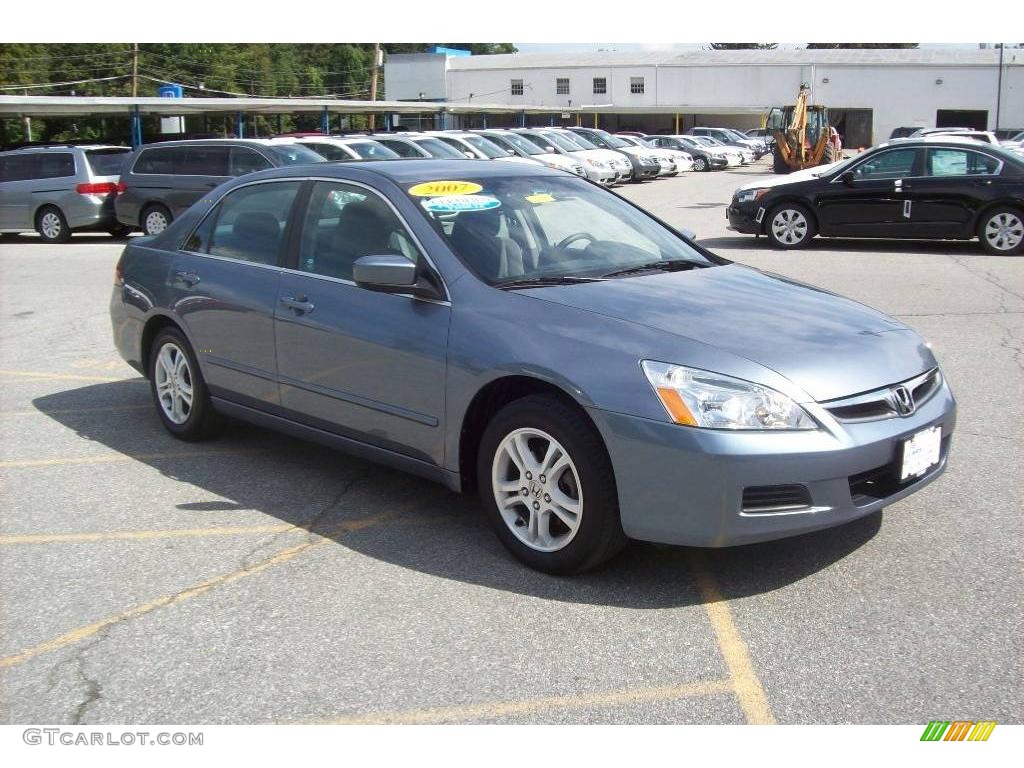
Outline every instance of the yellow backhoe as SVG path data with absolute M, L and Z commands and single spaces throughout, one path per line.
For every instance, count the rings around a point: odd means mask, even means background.
M 840 160 L 840 152 L 833 139 L 826 106 L 808 104 L 810 85 L 802 84 L 795 105 L 772 108 L 766 117 L 764 126 L 776 140 L 773 152 L 773 170 L 777 173 L 787 173 Z

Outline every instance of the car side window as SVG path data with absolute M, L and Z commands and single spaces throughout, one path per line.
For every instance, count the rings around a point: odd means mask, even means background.
M 182 148 L 183 156 L 180 165 L 174 172 L 184 175 L 211 176 L 228 176 L 228 147 L 215 146 L 189 146 Z
M 229 175 L 237 177 L 249 173 L 272 168 L 272 163 L 257 152 L 247 147 L 230 147 Z
M 854 171 L 855 178 L 865 180 L 882 180 L 902 178 L 914 175 L 914 170 L 917 150 L 913 148 L 908 148 L 887 151 L 877 154 L 859 165 Z
M 38 168 L 38 154 L 30 153 L 10 155 L 6 158 L 4 176 L 4 181 L 20 181 L 29 180 L 34 178 Z
M 39 164 L 34 178 L 44 179 L 70 177 L 75 175 L 75 167 L 74 156 L 70 153 L 40 153 L 39 158 Z
M 980 153 L 964 149 L 956 149 L 936 148 L 928 150 L 926 167 L 928 176 L 941 177 L 976 175 L 991 175 L 996 173 L 999 167 L 999 163 L 996 159 Z
M 176 166 L 179 161 L 180 150 L 176 147 L 164 147 L 162 148 L 151 148 L 142 150 L 134 165 L 132 172 L 142 174 L 160 174 L 167 175 L 176 173 Z
M 420 259 L 419 251 L 399 218 L 379 196 L 363 188 L 335 182 L 316 182 L 311 193 L 303 222 L 298 266 L 302 271 L 352 281 L 354 261 L 364 256 L 393 254 L 404 256 L 415 263 Z
M 245 186 L 229 193 L 206 218 L 185 243 L 185 250 L 261 264 L 274 265 L 278 263 L 285 229 L 293 204 L 301 185 L 301 181 L 281 181 Z

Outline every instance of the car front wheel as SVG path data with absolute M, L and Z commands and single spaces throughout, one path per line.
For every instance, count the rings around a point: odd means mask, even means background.
M 693 170 L 700 172 L 708 171 L 709 167 L 708 163 L 705 158 L 696 157 L 693 162 Z
M 999 208 L 984 215 L 980 223 L 978 232 L 980 241 L 983 247 L 988 253 L 998 255 L 1019 255 L 1024 252 L 1024 214 L 1020 211 L 1010 208 Z
M 501 541 L 518 559 L 537 570 L 559 575 L 578 573 L 594 567 L 615 555 L 626 542 L 619 518 L 617 494 L 611 463 L 599 434 L 578 410 L 554 396 L 533 395 L 509 403 L 491 420 L 482 439 L 477 466 L 480 494 L 490 521 Z
M 813 237 L 815 233 L 813 218 L 809 211 L 803 206 L 796 204 L 783 204 L 773 209 L 768 215 L 766 233 L 770 241 L 777 247 L 785 249 L 795 249 L 805 247 Z

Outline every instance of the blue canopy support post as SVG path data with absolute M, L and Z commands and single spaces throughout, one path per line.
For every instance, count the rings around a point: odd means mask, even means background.
M 330 117 L 328 107 L 324 104 L 322 111 L 321 128 L 321 132 L 325 135 L 330 135 Z
M 448 111 L 443 108 L 439 114 L 440 120 L 440 130 L 448 130 L 449 115 Z
M 131 141 L 133 149 L 138 149 L 142 144 L 142 133 L 141 116 L 138 105 L 134 105 L 131 116 Z
M 525 110 L 521 110 L 523 111 L 520 111 L 520 127 L 526 127 L 526 114 Z
M 549 125 L 552 127 L 556 126 L 555 125 L 555 118 L 554 114 L 551 114 L 549 120 Z
M 236 117 L 236 138 L 244 138 L 245 134 L 245 117 L 243 112 L 239 111 Z
M 393 126 L 392 125 L 392 114 L 388 113 L 383 114 L 384 131 L 391 131 Z
M 482 126 L 485 130 L 488 126 L 487 117 L 487 113 L 485 112 L 486 113 L 482 113 Z

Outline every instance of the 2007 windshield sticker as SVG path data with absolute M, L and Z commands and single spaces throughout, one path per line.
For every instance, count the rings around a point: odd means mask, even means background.
M 490 196 L 466 194 L 462 195 L 447 195 L 424 200 L 421 204 L 427 211 L 437 213 L 455 213 L 486 210 L 497 208 L 501 205 L 500 200 Z
M 482 191 L 482 186 L 472 182 L 452 180 L 439 180 L 417 184 L 408 189 L 408 193 L 413 196 L 420 197 L 428 197 L 472 194 Z

